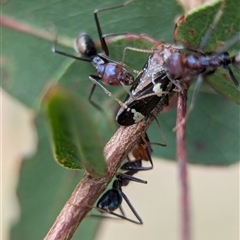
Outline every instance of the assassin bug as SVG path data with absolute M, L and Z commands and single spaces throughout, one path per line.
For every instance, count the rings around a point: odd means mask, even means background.
M 222 48 L 215 52 L 202 52 L 216 24 L 219 20 L 222 13 L 221 8 L 216 15 L 211 26 L 205 35 L 199 49 L 193 49 L 181 47 L 174 45 L 165 44 L 160 44 L 149 57 L 141 73 L 137 77 L 135 82 L 130 91 L 131 96 L 127 96 L 125 103 L 126 107 L 119 110 L 116 117 L 117 122 L 121 125 L 131 125 L 140 121 L 145 117 L 148 116 L 157 104 L 161 104 L 163 107 L 167 105 L 170 97 L 173 96 L 174 92 L 182 90 L 181 83 L 185 82 L 191 82 L 194 78 L 198 77 L 198 79 L 191 104 L 188 113 L 193 107 L 196 97 L 196 90 L 205 77 L 212 74 L 220 67 L 225 68 L 228 72 L 231 79 L 237 88 L 240 89 L 240 86 L 233 73 L 229 65 L 233 65 L 238 68 L 240 67 L 240 52 L 231 58 L 225 50 L 240 40 L 240 32 Z M 187 53 L 180 53 L 180 49 L 188 50 L 191 54 Z
M 134 223 L 141 224 L 143 223 L 142 220 L 125 194 L 122 192 L 122 187 L 128 185 L 130 181 L 133 181 L 146 184 L 147 182 L 138 178 L 132 177 L 139 171 L 151 170 L 153 167 L 153 163 L 151 157 L 152 150 L 149 139 L 146 133 L 143 138 L 142 136 L 132 149 L 131 152 L 135 159 L 130 161 L 128 156 L 128 161 L 123 164 L 120 169 L 127 171 L 123 173 L 120 172 L 116 174 L 116 179 L 113 183 L 112 188 L 108 190 L 101 196 L 96 205 L 96 209 L 104 213 L 108 213 Z M 126 217 L 121 205 L 123 198 L 137 219 L 138 221 L 133 220 Z M 142 167 L 142 161 L 149 161 L 152 166 L 146 167 Z M 114 211 L 119 208 L 121 213 L 122 214 L 115 213 Z
M 140 121 L 144 118 L 148 116 L 157 104 L 161 104 L 162 108 L 168 105 L 169 99 L 174 95 L 174 91 L 175 86 L 169 79 L 163 67 L 165 54 L 168 56 L 177 50 L 172 48 L 170 44 L 164 44 L 160 43 L 149 57 L 139 75 L 137 76 L 135 81 L 130 90 L 130 95 L 127 96 L 125 100 L 126 107 L 119 110 L 116 117 L 116 121 L 121 125 L 127 126 L 132 125 Z
M 57 42 L 55 42 L 52 48 L 53 52 L 61 55 L 75 59 L 80 61 L 91 62 L 97 71 L 97 75 L 89 75 L 89 79 L 94 83 L 92 87 L 88 98 L 90 103 L 96 107 L 97 109 L 102 110 L 100 106 L 91 100 L 94 91 L 96 86 L 97 85 L 101 86 L 104 90 L 108 92 L 108 95 L 111 95 L 99 82 L 100 79 L 106 85 L 115 86 L 119 86 L 132 85 L 134 80 L 133 74 L 130 74 L 123 63 L 119 63 L 110 59 L 109 57 L 109 51 L 105 40 L 106 36 L 110 36 L 123 35 L 127 33 L 111 34 L 104 35 L 103 36 L 98 17 L 98 13 L 102 11 L 119 8 L 124 6 L 131 2 L 131 1 L 126 2 L 126 3 L 116 6 L 105 8 L 98 9 L 94 11 L 94 17 L 100 41 L 102 49 L 102 53 L 98 53 L 95 45 L 92 39 L 87 34 L 83 33 L 75 40 L 75 47 L 77 51 L 85 57 L 79 57 L 57 50 L 56 47 Z M 114 96 L 113 98 L 119 102 Z

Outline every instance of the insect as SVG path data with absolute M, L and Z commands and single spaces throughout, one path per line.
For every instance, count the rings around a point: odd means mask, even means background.
M 165 70 L 169 79 L 181 90 L 181 86 L 178 82 L 182 83 L 185 82 L 189 83 L 197 77 L 197 82 L 195 88 L 194 94 L 188 112 L 192 109 L 195 103 L 197 91 L 201 83 L 206 77 L 215 73 L 215 71 L 221 67 L 227 70 L 229 76 L 232 81 L 238 90 L 240 90 L 240 85 L 233 72 L 230 66 L 231 65 L 237 68 L 240 68 L 240 53 L 230 57 L 228 52 L 224 51 L 225 47 L 221 50 L 215 52 L 205 53 L 200 50 L 206 45 L 202 45 L 202 46 L 199 50 L 185 49 L 189 52 L 185 53 L 178 52 L 174 53 L 168 58 L 166 60 L 164 67 Z M 240 40 L 240 31 L 232 40 L 232 44 L 233 44 Z
M 166 44 L 160 43 L 153 52 L 148 58 L 141 72 L 136 78 L 134 83 L 130 89 L 130 94 L 126 98 L 124 103 L 128 106 L 124 108 L 123 107 L 119 110 L 116 117 L 116 121 L 121 125 L 125 126 L 132 125 L 140 121 L 144 118 L 148 116 L 156 106 L 157 104 L 161 104 L 162 108 L 168 105 L 169 99 L 174 95 L 174 91 L 175 86 L 169 79 L 163 67 L 165 55 L 169 56 L 171 54 L 177 51 L 170 44 Z
M 159 44 L 157 47 L 149 57 L 141 72 L 137 77 L 133 85 L 130 90 L 130 93 L 125 100 L 126 108 L 122 107 L 117 114 L 116 121 L 121 125 L 131 125 L 137 123 L 150 114 L 157 104 L 161 104 L 162 108 L 168 104 L 168 100 L 173 96 L 176 91 L 182 91 L 181 83 L 186 82 L 190 83 L 194 78 L 198 78 L 194 93 L 188 112 L 188 114 L 193 107 L 196 99 L 196 91 L 201 82 L 205 77 L 214 73 L 218 68 L 222 67 L 226 69 L 231 79 L 237 88 L 240 90 L 240 86 L 231 69 L 230 64 L 240 69 L 240 52 L 231 58 L 226 50 L 240 40 L 240 32 L 223 47 L 215 52 L 203 52 L 202 50 L 205 46 L 222 12 L 221 13 L 221 8 L 216 15 L 209 31 L 207 31 L 199 48 L 200 49 L 191 49 L 168 44 Z M 187 53 L 181 53 L 179 49 L 184 49 L 188 51 Z
M 125 68 L 123 63 L 119 63 L 110 59 L 109 57 L 109 51 L 105 39 L 106 35 L 103 36 L 98 17 L 99 12 L 122 7 L 127 4 L 131 2 L 131 1 L 126 2 L 126 3 L 116 6 L 105 8 L 98 9 L 94 11 L 94 17 L 102 49 L 102 53 L 98 53 L 95 45 L 93 41 L 90 36 L 85 33 L 80 34 L 75 41 L 75 47 L 76 51 L 83 55 L 83 57 L 79 57 L 57 50 L 56 47 L 57 42 L 54 43 L 52 50 L 55 53 L 81 61 L 90 62 L 95 67 L 97 74 L 95 75 L 89 75 L 89 79 L 94 83 L 91 89 L 88 99 L 90 103 L 98 109 L 103 110 L 99 105 L 92 101 L 92 96 L 94 92 L 96 85 L 98 85 L 106 91 L 104 87 L 103 88 L 99 82 L 100 80 L 106 85 L 115 86 L 119 86 L 132 85 L 134 80 L 134 76 Z M 106 36 L 115 35 L 122 35 L 127 33 L 123 33 L 119 34 L 109 34 Z
M 240 41 L 240 31 L 230 40 L 226 42 L 224 46 L 217 50 L 212 52 L 204 52 L 203 50 L 206 46 L 213 32 L 223 13 L 223 10 L 225 3 L 223 0 L 220 8 L 217 12 L 209 28 L 203 37 L 198 49 L 193 49 L 185 47 L 176 47 L 180 51 L 174 53 L 166 59 L 164 64 L 164 68 L 170 80 L 181 90 L 181 83 L 191 83 L 196 77 L 197 80 L 190 105 L 187 114 L 193 109 L 195 103 L 198 90 L 201 83 L 206 77 L 215 73 L 219 68 L 223 68 L 227 71 L 230 78 L 238 90 L 240 90 L 240 85 L 233 72 L 231 68 L 231 65 L 239 69 L 240 67 L 240 52 L 233 56 L 230 56 L 227 50 L 236 43 Z M 182 53 L 180 50 L 186 50 Z
M 176 52 L 169 57 L 164 65 L 165 71 L 166 69 L 167 74 L 170 79 L 177 79 L 182 82 L 185 81 L 191 81 L 194 77 L 198 76 L 203 77 L 207 75 L 212 74 L 220 67 L 222 67 L 227 70 L 230 77 L 236 87 L 240 90 L 240 86 L 233 73 L 229 65 L 231 64 L 235 66 L 235 67 L 239 67 L 240 63 L 238 59 L 240 55 L 238 54 L 234 56 L 230 57 L 228 52 L 222 51 L 218 52 L 204 53 L 200 51 L 194 50 L 188 50 L 194 52 L 193 54 Z M 240 34 L 237 35 L 238 39 L 240 40 Z
M 122 187 L 128 185 L 130 181 L 133 181 L 146 184 L 147 182 L 138 178 L 133 177 L 138 171 L 142 171 L 149 170 L 153 168 L 153 163 L 151 157 L 152 150 L 150 144 L 147 134 L 145 134 L 144 137 L 141 137 L 132 149 L 131 152 L 135 159 L 130 161 L 128 156 L 128 161 L 123 164 L 120 169 L 127 171 L 123 173 L 119 171 L 116 175 L 116 179 L 113 183 L 112 188 L 108 190 L 101 196 L 96 205 L 96 208 L 100 211 L 104 213 L 106 212 L 113 215 L 129 221 L 134 223 L 141 224 L 143 223 L 141 218 L 136 211 L 126 195 L 122 192 Z M 123 198 L 137 219 L 138 221 L 133 220 L 126 217 L 121 205 Z M 149 161 L 152 166 L 146 167 L 142 167 L 142 161 Z M 122 214 L 115 213 L 114 211 L 119 208 L 121 213 Z

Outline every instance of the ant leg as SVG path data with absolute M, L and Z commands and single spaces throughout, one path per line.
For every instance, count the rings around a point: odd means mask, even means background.
M 92 100 L 92 96 L 96 87 L 96 84 L 93 84 L 89 95 L 88 100 L 90 103 L 92 105 L 101 112 L 104 112 L 104 110 L 97 104 L 93 101 Z M 96 81 L 98 78 L 98 76 L 95 76 Z
M 150 54 L 148 53 L 153 53 L 154 51 L 155 50 L 142 49 L 131 47 L 125 47 L 123 53 L 122 59 L 122 63 L 124 63 L 126 55 L 127 50 L 128 50 L 135 52 L 146 53 Z M 139 74 L 139 71 L 134 70 L 135 73 Z
M 128 50 L 130 50 L 138 52 L 152 53 L 154 51 L 152 50 L 147 50 L 135 48 L 128 47 L 125 47 L 124 50 L 122 60 L 121 62 L 117 61 L 115 61 L 104 54 L 104 55 L 100 53 L 99 55 L 100 55 L 107 60 L 123 66 L 124 67 L 125 67 L 133 72 L 138 74 L 140 72 L 136 70 L 135 70 L 127 65 L 125 64 L 124 63 L 126 53 L 124 52 L 126 52 L 126 48 L 128 48 Z M 104 40 L 106 44 L 106 38 L 112 37 L 115 36 L 121 36 L 135 34 L 133 33 L 128 32 L 125 32 L 121 33 L 116 33 L 104 34 L 102 37 Z
M 147 181 L 140 179 L 124 173 L 117 173 L 116 176 L 116 178 L 125 179 L 140 183 L 147 184 Z M 132 169 L 131 167 L 131 170 L 139 170 L 137 169 Z M 142 168 L 141 170 L 143 170 Z
M 138 166 L 134 166 L 131 164 L 135 161 L 128 162 L 122 165 L 121 168 L 121 169 L 125 170 L 134 171 L 145 171 L 152 170 L 153 168 L 152 161 L 152 160 L 153 159 L 149 160 L 151 165 L 152 165 L 152 166 L 148 167 Z M 142 181 L 139 183 L 147 183 L 147 181 L 144 181 L 140 179 Z M 134 179 L 128 179 L 134 181 L 136 180 Z M 137 182 L 139 182 L 138 180 Z
M 134 214 L 137 218 L 139 221 L 140 222 L 127 218 L 126 216 L 118 214 L 114 212 L 110 212 L 102 210 L 100 211 L 102 212 L 109 213 L 110 214 L 123 219 L 136 224 L 143 224 L 142 220 L 141 219 L 138 214 L 136 215 Z
M 159 146 L 166 147 L 167 145 L 166 139 L 164 133 L 158 120 L 154 115 L 155 121 L 156 121 L 161 135 L 163 142 L 164 143 L 159 143 L 151 142 L 151 144 L 158 145 Z
M 125 47 L 123 51 L 122 62 L 122 64 L 123 66 L 128 68 L 128 66 L 124 64 L 125 57 L 126 55 L 126 51 L 128 50 L 136 52 L 147 53 L 152 53 L 155 51 L 153 50 L 145 49 L 130 47 Z M 104 39 L 106 45 L 106 38 L 117 36 L 130 35 L 128 34 L 132 35 L 131 34 L 135 35 L 135 33 L 125 32 L 121 33 L 111 33 L 105 34 L 101 37 Z M 139 71 L 135 70 L 133 70 L 133 69 L 129 67 L 131 71 L 136 72 L 134 73 L 139 73 Z M 116 61 L 116 63 L 120 63 L 118 62 Z M 154 39 L 151 40 L 154 41 Z M 156 39 L 155 42 L 156 44 Z M 107 57 L 106 59 L 108 59 Z
M 203 80 L 203 77 L 201 73 L 198 78 L 194 87 L 193 94 L 189 107 L 186 114 L 185 121 L 186 121 L 190 113 L 193 109 L 195 105 L 198 93 L 199 93 L 199 90 Z
M 125 194 L 121 191 L 120 192 L 121 196 L 123 197 L 126 202 L 133 213 L 138 220 L 140 222 L 135 222 L 134 220 L 134 222 L 139 224 L 143 224 L 143 222 L 141 218 L 138 214 L 129 200 Z
M 95 214 L 91 214 L 86 217 L 95 217 L 99 218 L 112 219 L 119 220 L 117 219 L 120 218 L 126 220 L 133 223 L 139 224 L 139 222 L 137 222 L 126 217 L 125 214 L 124 210 L 123 209 L 120 204 L 119 209 L 121 213 L 122 214 L 118 214 L 114 212 L 105 210 L 94 206 L 92 206 L 92 208 L 97 210 L 102 213 L 105 213 L 113 215 L 117 217 L 118 217 L 118 218 L 111 217 L 103 215 Z
M 120 211 L 123 216 L 127 216 L 126 215 L 121 205 L 120 204 L 119 209 Z
M 53 45 L 52 48 L 52 52 L 62 55 L 67 57 L 72 58 L 79 61 L 91 62 L 91 60 L 89 59 L 84 58 L 75 56 L 68 53 L 63 52 L 58 50 L 56 50 L 57 40 L 56 40 Z
M 225 51 L 229 48 L 235 44 L 240 41 L 240 32 L 238 32 L 233 38 L 226 43 L 225 43 L 223 47 L 218 50 L 217 53 L 220 53 Z M 234 84 L 239 91 L 240 89 L 240 85 L 238 81 L 235 77 L 229 65 L 228 64 L 230 63 L 228 63 L 223 66 L 226 70 L 227 69 L 229 76 Z M 236 55 L 230 58 L 230 61 L 235 67 L 240 68 L 240 53 L 237 53 Z
M 98 76 L 93 75 L 89 75 L 89 79 L 96 85 L 97 85 L 110 97 L 114 100 L 117 101 L 122 108 L 127 109 L 127 105 L 117 98 L 109 91 L 100 83 L 98 81 Z
M 199 76 L 194 87 L 193 94 L 189 107 L 186 114 L 186 118 L 188 117 L 190 113 L 193 109 L 195 105 L 198 93 L 203 80 L 204 80 L 205 77 L 209 75 L 211 75 L 217 70 L 213 69 L 215 70 L 212 70 L 208 72 L 201 74 Z
M 228 72 L 229 76 L 234 84 L 239 91 L 240 89 L 240 85 L 238 81 L 235 77 L 231 69 L 228 65 L 224 66 L 224 68 L 228 70 Z
M 98 17 L 98 13 L 102 11 L 105 11 L 118 8 L 122 7 L 132 2 L 134 0 L 129 0 L 131 1 L 128 1 L 122 4 L 116 6 L 101 8 L 94 11 L 94 17 L 97 28 L 98 33 L 101 44 L 102 49 L 107 56 L 109 56 L 109 51 L 106 43 L 104 38 L 103 37 L 102 31 L 100 25 Z
M 220 8 L 217 12 L 209 28 L 203 37 L 201 42 L 199 46 L 199 49 L 202 50 L 206 45 L 209 39 L 212 34 L 212 33 L 220 19 L 223 13 L 223 9 L 225 5 L 225 1 L 222 1 Z
M 134 72 L 135 73 L 139 74 L 140 71 L 135 70 L 129 67 L 128 65 L 124 64 L 125 57 L 126 55 L 126 51 L 129 50 L 137 52 L 148 53 L 152 53 L 156 50 L 142 49 L 131 47 L 125 47 L 124 49 L 121 63 L 105 57 L 107 60 L 111 60 L 111 61 L 122 65 L 128 69 Z M 136 35 L 135 33 L 125 32 L 121 33 L 115 33 L 105 34 L 102 36 L 104 40 L 105 42 L 107 38 L 115 36 L 119 36 Z M 154 44 L 156 44 L 157 41 L 151 38 L 151 42 Z

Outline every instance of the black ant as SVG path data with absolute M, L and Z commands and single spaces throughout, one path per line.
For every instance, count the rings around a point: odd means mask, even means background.
M 133 181 L 146 184 L 147 182 L 138 178 L 132 176 L 139 171 L 149 170 L 153 168 L 153 163 L 151 157 L 152 148 L 151 148 L 148 136 L 145 133 L 145 136 L 140 138 L 131 151 L 132 154 L 135 159 L 130 161 L 128 156 L 128 161 L 119 168 L 127 171 L 123 173 L 117 173 L 111 189 L 108 190 L 101 196 L 96 205 L 96 209 L 104 213 L 108 213 L 131 222 L 139 224 L 143 224 L 143 222 L 126 195 L 122 192 L 122 187 L 128 185 L 130 181 Z M 124 212 L 121 206 L 122 200 L 123 198 L 129 207 L 132 211 L 138 221 L 133 220 L 126 217 Z M 151 166 L 147 167 L 142 167 L 142 161 L 150 161 Z M 122 214 L 118 214 L 114 212 L 114 211 L 119 208 L 121 213 Z
M 178 87 L 178 89 L 182 90 L 181 83 L 186 82 L 190 82 L 197 77 L 197 81 L 195 86 L 194 93 L 191 103 L 188 110 L 188 114 L 192 110 L 195 103 L 197 93 L 199 87 L 201 83 L 206 77 L 215 73 L 215 71 L 221 67 L 227 70 L 229 76 L 236 88 L 240 91 L 240 85 L 233 72 L 230 66 L 231 65 L 237 68 L 240 68 L 240 52 L 233 56 L 230 56 L 226 50 L 235 44 L 240 41 L 240 31 L 228 42 L 224 46 L 218 50 L 214 52 L 204 52 L 202 51 L 205 47 L 213 31 L 223 12 L 222 13 L 223 4 L 215 16 L 211 25 L 209 29 L 205 34 L 201 43 L 198 49 L 194 49 L 176 46 L 176 49 L 184 49 L 188 51 L 188 53 L 182 53 L 178 51 L 174 53 L 167 57 L 164 65 L 163 65 L 169 79 L 171 81 Z
M 90 103 L 98 109 L 102 111 L 102 108 L 91 100 L 95 88 L 98 84 L 107 94 L 111 96 L 121 104 L 119 100 L 114 98 L 111 93 L 106 90 L 99 82 L 100 79 L 106 85 L 115 86 L 119 86 L 132 85 L 134 80 L 134 76 L 128 72 L 123 63 L 119 63 L 110 59 L 109 57 L 109 51 L 105 39 L 108 36 L 123 35 L 127 33 L 111 34 L 103 35 L 102 32 L 97 14 L 102 11 L 119 8 L 125 6 L 132 1 L 127 2 L 116 6 L 105 8 L 98 9 L 94 11 L 94 17 L 100 41 L 102 49 L 102 53 L 98 53 L 95 45 L 92 39 L 85 33 L 80 34 L 75 41 L 75 50 L 85 57 L 78 57 L 55 49 L 57 42 L 54 43 L 52 50 L 55 53 L 68 57 L 81 61 L 91 62 L 96 69 L 98 75 L 89 75 L 89 79 L 94 83 L 91 89 L 88 99 Z

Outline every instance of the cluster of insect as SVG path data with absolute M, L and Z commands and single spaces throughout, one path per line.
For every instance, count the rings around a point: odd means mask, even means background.
M 146 62 L 136 78 L 130 73 L 131 68 L 122 63 L 112 60 L 109 56 L 109 51 L 105 39 L 110 35 L 103 35 L 100 26 L 98 16 L 98 12 L 121 7 L 130 2 L 124 4 L 108 8 L 99 9 L 94 12 L 94 16 L 102 49 L 102 53 L 97 53 L 96 47 L 92 39 L 85 33 L 79 35 L 75 42 L 75 47 L 82 57 L 75 56 L 56 49 L 56 41 L 52 49 L 53 52 L 81 61 L 91 62 L 96 70 L 96 74 L 88 76 L 93 83 L 89 96 L 89 102 L 100 111 L 103 109 L 91 99 L 96 86 L 99 86 L 104 92 L 115 100 L 120 104 L 120 108 L 116 116 L 116 120 L 119 125 L 128 126 L 138 123 L 149 116 L 156 106 L 163 108 L 168 105 L 170 98 L 177 92 L 182 91 L 182 83 L 189 83 L 196 78 L 198 83 L 209 75 L 213 74 L 218 68 L 224 68 L 237 89 L 240 89 L 240 85 L 233 73 L 231 65 L 240 69 L 240 53 L 234 56 L 228 54 L 227 49 L 239 41 L 240 41 L 240 32 L 220 49 L 213 52 L 203 52 L 206 44 L 221 14 L 221 9 L 216 15 L 211 26 L 205 35 L 198 49 L 191 49 L 172 44 L 160 43 L 153 49 Z M 95 208 L 101 212 L 110 214 L 137 224 L 143 224 L 142 220 L 127 197 L 122 190 L 122 187 L 128 185 L 130 181 L 146 184 L 147 182 L 133 176 L 140 171 L 150 170 L 153 168 L 151 144 L 146 132 L 134 146 L 128 155 L 127 160 L 120 168 L 123 172 L 118 172 L 111 188 L 102 195 L 98 201 Z M 131 86 L 127 93 L 126 99 L 122 101 L 113 96 L 102 84 L 113 86 Z M 123 198 L 137 219 L 135 220 L 126 217 L 121 206 Z M 143 161 L 149 162 L 151 166 L 147 167 L 142 165 Z M 120 209 L 120 215 L 114 211 Z M 193 105 L 195 101 L 194 94 L 192 104 Z

